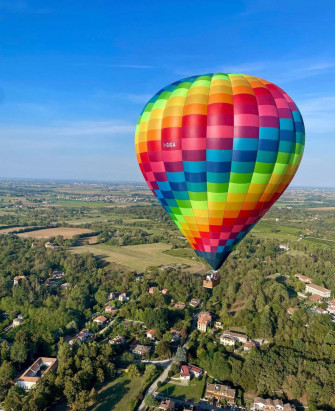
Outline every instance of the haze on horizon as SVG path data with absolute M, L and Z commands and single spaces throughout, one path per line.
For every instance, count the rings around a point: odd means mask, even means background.
M 330 1 L 322 7 L 311 0 L 275 3 L 264 0 L 224 2 L 217 0 L 206 2 L 182 1 L 158 2 L 144 5 L 134 0 L 121 3 L 98 0 L 94 2 L 80 0 L 55 2 L 50 0 L 0 0 L 0 33 L 2 41 L 0 72 L 0 141 L 1 147 L 0 178 L 25 178 L 90 181 L 143 182 L 134 153 L 134 132 L 138 117 L 146 101 L 162 87 L 183 77 L 206 72 L 240 72 L 258 76 L 278 84 L 295 100 L 304 118 L 306 130 L 306 146 L 303 161 L 291 186 L 334 186 L 335 164 L 335 142 L 333 137 L 335 129 L 335 84 L 332 79 L 335 73 L 335 57 L 329 52 L 335 40 L 335 27 L 333 23 L 335 3 Z

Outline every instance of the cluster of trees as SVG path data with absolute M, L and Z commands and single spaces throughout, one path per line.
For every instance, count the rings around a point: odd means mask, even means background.
M 58 367 L 56 371 L 50 371 L 41 378 L 33 389 L 26 393 L 17 386 L 12 386 L 9 390 L 4 402 L 4 407 L 5 411 L 19 410 L 28 411 L 34 410 L 39 411 L 45 410 L 51 404 L 65 398 L 73 410 L 82 411 L 86 410 L 90 401 L 96 401 L 97 389 L 103 384 L 105 380 L 114 376 L 115 366 L 113 362 L 114 356 L 112 348 L 109 344 L 103 344 L 99 345 L 95 342 L 71 347 L 66 343 L 60 342 L 58 349 Z M 3 363 L 1 367 L 6 366 L 7 377 L 9 380 L 11 376 L 7 363 Z

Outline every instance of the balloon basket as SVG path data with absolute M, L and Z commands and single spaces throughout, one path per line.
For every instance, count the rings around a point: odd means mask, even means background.
M 216 286 L 220 284 L 220 277 L 217 271 L 211 271 L 207 273 L 206 276 L 203 281 L 203 287 L 208 289 L 212 289 Z

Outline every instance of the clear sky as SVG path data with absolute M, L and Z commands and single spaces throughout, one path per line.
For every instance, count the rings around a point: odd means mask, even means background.
M 279 85 L 296 101 L 304 117 L 306 129 L 306 146 L 304 158 L 293 184 L 335 186 L 335 23 L 335 0 L 293 0 L 140 0 L 0 0 L 0 177 L 52 178 L 115 181 L 143 181 L 137 165 L 134 149 L 134 131 L 138 116 L 145 102 L 162 87 L 185 76 L 210 72 L 239 72 L 262 77 Z

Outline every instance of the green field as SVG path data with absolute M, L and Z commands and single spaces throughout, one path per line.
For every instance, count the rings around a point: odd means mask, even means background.
M 126 376 L 122 375 L 111 382 L 107 384 L 99 391 L 98 396 L 97 403 L 90 407 L 89 408 L 90 411 L 124 411 L 128 409 L 128 406 L 131 400 L 135 399 L 140 393 L 144 378 L 142 377 L 131 379 Z
M 187 258 L 177 257 L 165 253 L 163 252 L 170 249 L 172 245 L 160 243 L 156 243 L 150 244 L 124 246 L 112 246 L 107 244 L 87 245 L 72 248 L 72 252 L 78 253 L 89 252 L 105 260 L 110 263 L 114 263 L 139 271 L 143 271 L 149 266 L 172 265 L 180 265 L 185 264 L 189 266 L 188 270 L 193 273 L 204 273 L 207 269 L 204 263 Z
M 199 379 L 193 378 L 190 383 L 186 386 L 180 385 L 176 385 L 169 383 L 162 385 L 158 390 L 160 394 L 167 397 L 171 397 L 185 401 L 186 400 L 197 402 L 202 398 L 205 382 L 205 378 Z

